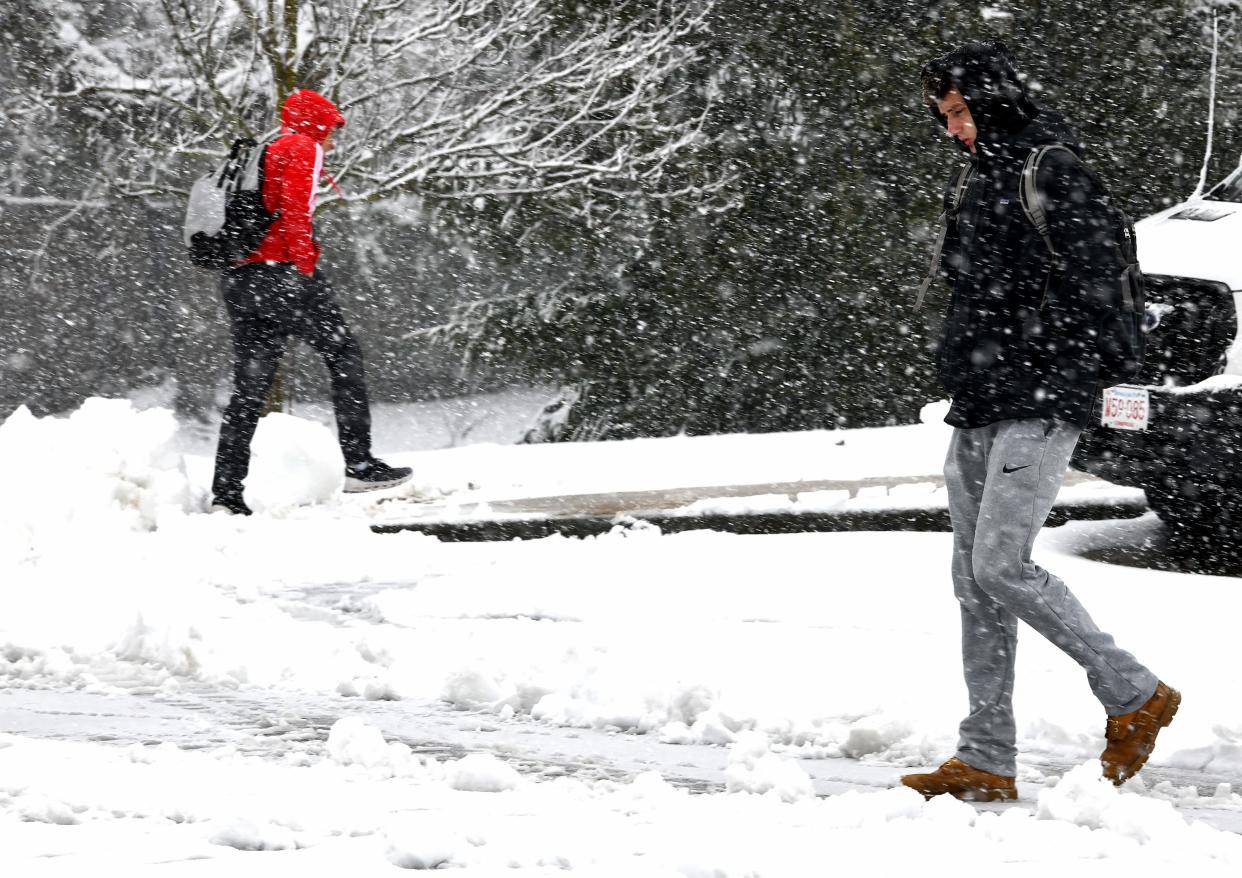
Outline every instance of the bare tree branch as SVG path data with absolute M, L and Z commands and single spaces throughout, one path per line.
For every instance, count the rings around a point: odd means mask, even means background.
M 151 51 L 145 68 L 130 70 L 70 30 L 77 86 L 54 96 L 60 100 L 122 102 L 150 119 L 132 127 L 134 169 L 111 188 L 124 196 L 169 194 L 185 186 L 181 157 L 222 152 L 230 135 L 249 134 L 267 126 L 265 117 L 293 87 L 314 87 L 335 97 L 349 121 L 335 159 L 337 179 L 348 195 L 324 192 L 323 208 L 413 195 L 447 203 L 546 196 L 573 214 L 591 217 L 619 209 L 639 188 L 657 196 L 666 164 L 698 139 L 710 101 L 687 92 L 684 76 L 713 0 L 617 0 L 588 15 L 563 15 L 557 0 L 340 0 L 331 4 L 304 4 L 296 0 L 158 0 L 171 38 Z M 660 197 L 708 197 L 720 188 L 707 180 L 692 192 L 684 187 Z

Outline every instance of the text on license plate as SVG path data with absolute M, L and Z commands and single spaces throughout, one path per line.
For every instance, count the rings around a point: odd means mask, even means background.
M 1134 430 L 1147 430 L 1149 423 L 1150 400 L 1148 389 L 1141 387 L 1123 386 L 1107 387 L 1103 393 L 1103 400 L 1101 421 L 1102 425 L 1113 429 Z

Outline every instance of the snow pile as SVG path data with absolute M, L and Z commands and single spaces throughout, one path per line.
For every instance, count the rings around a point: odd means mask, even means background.
M 733 744 L 737 739 L 736 733 L 742 729 L 742 723 L 734 717 L 723 713 L 716 704 L 720 698 L 720 693 L 702 684 L 684 684 L 671 690 L 663 707 L 670 720 L 658 731 L 661 742 L 676 744 Z
M 453 789 L 461 791 L 482 792 L 502 792 L 517 789 L 521 784 L 521 778 L 517 771 L 490 753 L 474 753 L 466 756 L 448 766 L 447 773 L 448 784 Z
M 773 513 L 809 514 L 828 512 L 849 512 L 918 509 L 937 509 L 947 507 L 947 493 L 943 485 L 930 481 L 920 481 L 890 486 L 880 485 L 866 486 L 858 489 L 856 496 L 851 497 L 849 490 L 840 489 L 818 490 L 792 494 L 770 494 L 700 499 L 672 510 L 671 515 L 682 517 L 763 515 Z M 1117 490 L 1114 486 L 1104 485 L 1115 494 Z
M 676 509 L 673 514 L 685 517 L 695 517 L 717 515 L 761 515 L 767 513 L 782 512 L 798 508 L 798 498 L 785 494 L 762 494 L 736 497 L 703 498 Z M 847 500 L 849 492 L 844 492 Z
M 211 459 L 194 459 L 195 478 L 187 475 L 187 461 L 179 450 L 178 424 L 172 412 L 164 408 L 137 409 L 130 400 L 93 398 L 67 416 L 38 418 L 22 405 L 0 424 L 0 457 L 7 465 L 0 487 L 0 558 L 28 558 L 52 549 L 76 533 L 98 536 L 130 532 L 147 532 L 166 525 L 189 512 L 201 511 L 208 502 Z M 332 431 L 318 422 L 276 413 L 262 418 L 252 446 L 253 460 L 245 495 L 255 510 L 278 513 L 295 506 L 329 501 L 338 496 L 343 479 L 343 462 Z
M 1099 763 L 1084 763 L 1069 771 L 1056 786 L 1040 791 L 1036 813 L 1038 819 L 1072 824 L 1096 831 L 1094 838 L 1081 840 L 1078 846 L 1094 846 L 1097 858 L 1131 852 L 1137 844 L 1145 861 L 1182 862 L 1192 850 L 1203 866 L 1210 864 L 1227 875 L 1242 866 L 1242 838 L 1235 834 L 1219 831 L 1202 822 L 1189 822 L 1168 801 L 1146 795 L 1142 774 L 1119 789 L 1101 777 Z M 1218 790 L 1216 801 L 1229 800 L 1228 791 Z
M 1178 767 L 1195 771 L 1209 771 L 1216 774 L 1232 776 L 1242 775 L 1242 726 L 1229 727 L 1223 724 L 1216 724 L 1212 730 L 1218 738 L 1206 747 L 1183 750 L 1170 763 Z
M 280 413 L 272 413 L 261 419 L 252 444 L 252 460 L 250 473 L 246 483 L 246 497 L 256 512 L 276 512 L 296 506 L 330 501 L 338 497 L 344 478 L 344 465 L 336 438 L 328 428 L 317 422 Z
M 846 739 L 840 744 L 841 753 L 852 758 L 860 758 L 874 754 L 888 752 L 912 736 L 913 730 L 909 723 L 883 714 L 878 714 L 859 719 L 849 726 Z
M 489 708 L 504 701 L 511 689 L 502 688 L 501 683 L 479 668 L 463 668 L 450 674 L 446 680 L 440 696 L 441 700 L 458 709 L 468 709 Z
M 1042 819 L 1063 821 L 1092 829 L 1105 829 L 1143 844 L 1158 842 L 1180 844 L 1193 829 L 1168 802 L 1139 795 L 1120 790 L 1102 776 L 1099 763 L 1086 762 L 1076 767 L 1066 774 L 1055 787 L 1041 791 L 1038 800 L 1037 815 Z
M 814 796 L 813 784 L 807 773 L 792 760 L 784 759 L 772 752 L 766 735 L 751 730 L 739 734 L 736 741 L 730 747 L 726 774 L 728 791 L 763 794 L 771 792 L 785 802 L 793 802 Z
M 66 531 L 105 533 L 151 530 L 170 514 L 182 514 L 191 506 L 191 492 L 180 458 L 173 445 L 178 426 L 171 412 L 159 409 L 138 412 L 128 400 L 90 399 L 70 416 L 37 418 L 25 407 L 19 407 L 0 426 L 0 458 L 6 465 L 0 497 L 0 559 L 28 557 L 63 541 Z
M 398 741 L 387 741 L 381 731 L 359 717 L 343 717 L 335 722 L 329 732 L 327 743 L 328 758 L 337 765 L 361 768 L 367 776 L 375 779 L 443 777 L 452 790 L 477 792 L 500 792 L 517 789 L 523 781 L 516 770 L 490 753 L 474 753 L 446 764 L 443 768 L 433 759 L 423 761 L 413 754 L 410 747 Z
M 45 796 L 35 794 L 24 797 L 16 812 L 19 819 L 25 822 L 41 823 L 65 826 L 77 825 L 81 822 L 80 815 L 88 809 L 80 805 L 71 807 L 62 801 L 50 799 Z
M 385 857 L 393 865 L 399 868 L 414 870 L 430 870 L 450 867 L 458 852 L 469 848 L 469 844 L 460 831 L 437 815 L 425 813 L 408 814 L 385 831 L 387 846 Z
M 209 843 L 228 847 L 242 851 L 278 851 L 295 849 L 297 845 L 294 833 L 284 827 L 265 821 L 256 822 L 245 818 L 235 818 L 218 822 L 208 838 Z
M 365 770 L 369 776 L 381 778 L 406 777 L 417 774 L 425 774 L 422 764 L 412 753 L 410 747 L 400 742 L 387 742 L 380 731 L 358 717 L 343 717 L 335 722 L 329 731 L 327 750 L 330 759 L 341 766 L 356 766 Z

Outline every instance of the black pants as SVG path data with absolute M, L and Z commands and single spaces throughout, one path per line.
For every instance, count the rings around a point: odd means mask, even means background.
M 328 281 L 317 271 L 313 277 L 305 277 L 291 264 L 254 263 L 224 272 L 222 292 L 230 321 L 235 360 L 233 390 L 221 424 L 213 484 L 213 495 L 240 495 L 249 469 L 250 445 L 273 382 L 277 368 L 290 336 L 300 337 L 321 355 L 329 372 L 341 450 L 347 464 L 362 463 L 370 458 L 371 424 L 361 348 L 346 325 Z

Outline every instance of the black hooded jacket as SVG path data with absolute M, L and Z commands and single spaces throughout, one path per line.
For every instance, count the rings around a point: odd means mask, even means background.
M 929 63 L 923 72 L 946 72 L 966 101 L 978 132 L 975 152 L 970 158 L 975 171 L 955 217 L 950 217 L 940 269 L 951 289 L 939 359 L 941 380 L 954 402 L 946 421 L 957 427 L 972 428 L 1011 418 L 1056 418 L 1084 427 L 1089 420 L 1098 384 L 1097 330 L 1115 287 L 1119 252 L 1107 207 L 1107 193 L 1097 188 L 1081 163 L 1083 149 L 1077 134 L 1059 114 L 1038 108 L 1029 98 L 1002 43 L 970 45 Z M 1021 167 L 1034 148 L 1052 143 L 1067 145 L 1075 155 L 1054 149 L 1042 158 L 1036 183 L 1047 210 L 1051 238 L 1061 261 L 1055 268 L 1048 247 L 1020 206 Z M 957 170 L 946 189 L 945 205 L 950 208 Z M 1045 283 L 1054 267 L 1053 282 L 1045 301 Z

